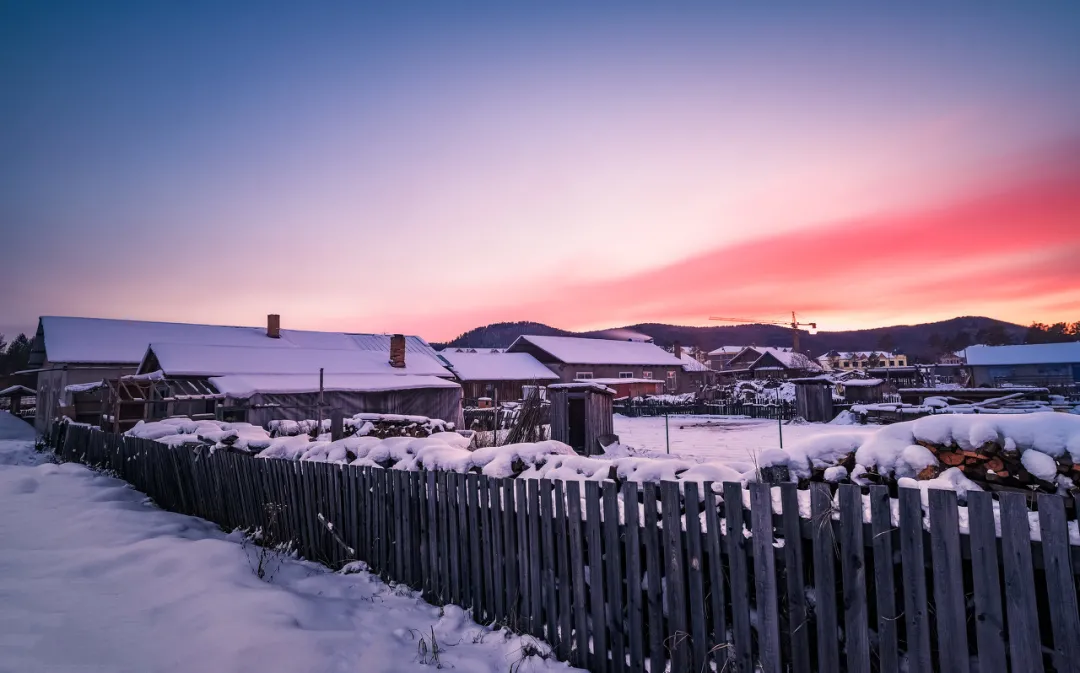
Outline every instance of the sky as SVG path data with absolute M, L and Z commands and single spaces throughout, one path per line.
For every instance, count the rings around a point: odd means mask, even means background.
M 570 330 L 647 322 L 709 325 L 709 315 L 778 319 L 794 310 L 826 331 L 929 321 L 961 315 L 985 315 L 1021 323 L 1080 320 L 1080 3 L 912 3 L 884 8 L 858 3 L 434 3 L 286 3 L 144 2 L 67 3 L 6 0 L 0 11 L 0 333 L 32 330 L 38 315 L 75 315 L 257 325 L 276 312 L 287 328 L 416 333 L 438 341 L 490 321 L 535 320 Z

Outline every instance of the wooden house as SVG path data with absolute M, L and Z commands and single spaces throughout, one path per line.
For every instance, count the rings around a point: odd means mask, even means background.
M 283 354 L 296 349 L 366 353 L 367 360 L 387 363 L 393 358 L 409 361 L 409 372 L 438 378 L 446 382 L 454 376 L 428 343 L 416 336 L 403 336 L 399 343 L 389 335 L 291 330 L 281 329 L 279 315 L 270 315 L 265 328 L 50 316 L 40 317 L 30 357 L 30 372 L 37 377 L 37 412 L 35 424 L 40 432 L 66 411 L 76 414 L 76 397 L 83 407 L 100 406 L 109 388 L 104 382 L 136 374 L 151 344 L 233 347 L 235 352 L 251 349 L 272 349 Z M 217 373 L 231 371 L 226 363 L 220 363 Z M 305 374 L 313 381 L 318 375 L 317 369 Z M 403 368 L 393 367 L 394 372 L 402 372 Z M 398 344 L 392 355 L 392 342 Z
M 457 381 L 462 387 L 465 406 L 477 406 L 479 399 L 484 398 L 501 401 L 515 401 L 523 399 L 523 389 L 527 386 L 543 385 L 559 381 L 559 377 L 529 353 L 508 353 L 493 349 L 485 351 L 452 348 L 439 352 L 440 356 L 447 362 Z
M 649 379 L 662 381 L 662 393 L 694 392 L 696 385 L 690 377 L 684 376 L 683 360 L 651 343 L 639 341 L 567 337 L 522 335 L 506 351 L 510 353 L 528 353 L 557 375 L 560 382 L 569 383 L 585 380 L 632 379 Z

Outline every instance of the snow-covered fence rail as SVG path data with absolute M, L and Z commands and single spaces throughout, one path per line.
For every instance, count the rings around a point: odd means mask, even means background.
M 790 420 L 795 417 L 794 404 L 786 402 L 778 403 L 701 403 L 678 405 L 652 404 L 615 404 L 614 412 L 630 417 L 676 415 L 705 415 L 746 416 L 752 418 Z
M 302 555 L 335 567 L 360 559 L 384 577 L 421 590 L 429 601 L 470 607 L 477 621 L 494 622 L 548 640 L 559 657 L 593 671 L 892 671 L 972 670 L 987 671 L 1074 671 L 1080 659 L 1080 629 L 1076 592 L 1080 547 L 1070 545 L 1063 497 L 1042 493 L 1032 513 L 1025 494 L 1003 493 L 996 505 L 990 493 L 968 492 L 964 534 L 955 492 L 929 490 L 928 526 L 919 489 L 901 489 L 895 502 L 885 487 L 840 486 L 837 499 L 827 484 L 813 484 L 808 499 L 792 485 L 724 483 L 717 494 L 711 484 L 560 481 L 488 478 L 484 475 L 426 471 L 413 472 L 319 462 L 264 459 L 224 451 L 192 450 L 72 425 L 55 427 L 48 439 L 61 458 L 109 468 L 167 509 L 205 518 L 232 530 L 277 527 L 277 539 L 292 540 Z

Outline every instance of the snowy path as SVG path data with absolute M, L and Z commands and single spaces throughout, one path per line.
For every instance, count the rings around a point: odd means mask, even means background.
M 418 637 L 434 628 L 443 666 L 467 672 L 517 671 L 525 640 L 479 627 L 457 608 L 447 607 L 444 613 L 408 592 L 398 593 L 367 573 L 337 574 L 310 563 L 284 560 L 270 582 L 257 579 L 250 565 L 258 550 L 240 545 L 238 535 L 227 536 L 206 521 L 159 510 L 124 483 L 73 464 L 41 464 L 28 426 L 0 411 L 0 673 L 59 672 L 250 671 L 262 673 L 431 671 L 418 654 Z M 520 671 L 571 670 L 564 664 L 531 656 L 523 662 Z

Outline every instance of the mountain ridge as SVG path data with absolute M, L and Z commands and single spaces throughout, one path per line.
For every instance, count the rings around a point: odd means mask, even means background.
M 820 331 L 812 335 L 806 332 L 800 334 L 801 350 L 815 357 L 831 350 L 896 350 L 909 355 L 909 359 L 929 361 L 941 352 L 960 349 L 974 343 L 1021 343 L 1028 328 L 1020 325 L 982 316 L 961 316 L 947 320 L 911 325 L 901 325 L 845 331 Z M 710 350 L 726 345 L 792 346 L 792 334 L 789 328 L 771 325 L 688 326 L 659 323 L 642 323 L 603 330 L 577 332 L 530 321 L 495 323 L 474 328 L 439 346 L 505 348 L 522 334 L 600 338 L 618 330 L 646 334 L 662 347 L 669 347 L 675 343 Z

